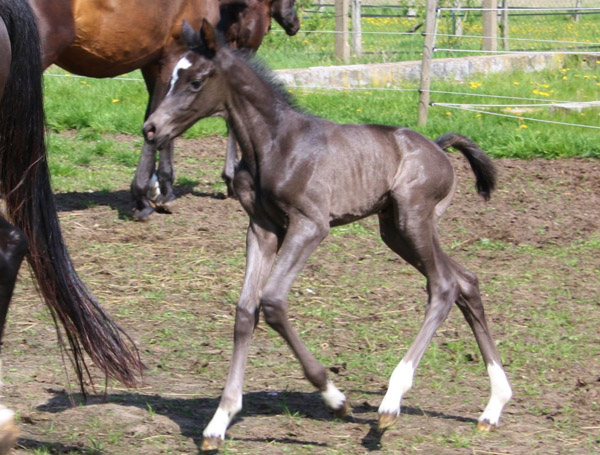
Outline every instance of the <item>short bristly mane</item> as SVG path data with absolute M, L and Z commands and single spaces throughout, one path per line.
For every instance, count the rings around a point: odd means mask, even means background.
M 296 111 L 301 112 L 306 112 L 303 108 L 299 106 L 296 99 L 288 90 L 284 83 L 279 80 L 273 70 L 271 70 L 263 60 L 256 56 L 249 56 L 236 50 L 233 50 L 236 57 L 248 64 L 255 74 L 268 85 L 271 87 L 275 95 L 283 102 Z

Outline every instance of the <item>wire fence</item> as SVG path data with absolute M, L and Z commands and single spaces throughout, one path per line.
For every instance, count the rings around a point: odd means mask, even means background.
M 497 48 L 493 50 L 482 50 L 482 40 L 490 37 L 483 34 L 482 15 L 490 9 L 483 8 L 482 0 L 446 0 L 439 2 L 436 14 L 435 38 L 433 52 L 434 58 L 513 53 L 561 54 L 600 57 L 600 5 L 598 1 L 586 0 L 498 0 L 499 7 L 494 12 L 498 21 Z M 423 48 L 423 24 L 425 20 L 425 0 L 388 3 L 384 0 L 362 0 L 362 26 L 363 52 L 368 56 L 375 56 L 386 62 L 421 59 Z M 333 3 L 316 3 L 304 11 L 300 37 L 289 38 L 275 29 L 265 41 L 263 57 L 273 66 L 280 52 L 300 66 L 312 66 L 303 59 L 311 58 L 311 53 L 331 56 L 329 63 L 337 63 L 332 55 L 336 30 L 332 29 Z M 549 103 L 567 106 L 579 101 L 578 107 L 599 107 L 592 100 L 544 99 L 513 96 L 509 93 L 477 93 L 482 98 L 511 99 L 510 105 L 457 102 L 456 97 L 473 96 L 467 93 L 437 90 L 433 87 L 424 89 L 432 96 L 429 103 L 433 107 L 440 107 L 508 117 L 514 116 L 493 111 L 508 107 L 547 107 Z M 387 91 L 418 91 L 414 88 L 370 87 L 361 89 Z M 297 87 L 307 90 L 330 90 L 331 87 L 308 84 Z M 143 82 L 141 78 L 120 77 L 115 80 Z M 590 125 L 576 125 L 581 127 L 598 128 Z M 46 73 L 52 78 L 60 75 Z M 359 86 L 350 90 L 361 90 Z

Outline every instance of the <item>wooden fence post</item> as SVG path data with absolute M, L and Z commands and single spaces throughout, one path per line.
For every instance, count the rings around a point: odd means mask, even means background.
M 361 14 L 361 0 L 352 0 L 352 9 L 351 13 L 352 21 L 352 51 L 353 55 L 358 56 L 362 56 L 362 37 Z
M 482 49 L 485 51 L 497 51 L 497 0 L 483 0 L 482 6 L 483 8 L 482 16 L 483 26 L 483 32 Z
M 508 42 L 509 34 L 509 14 L 508 7 L 509 0 L 502 0 L 501 24 L 500 25 L 501 31 L 502 49 L 508 52 L 509 48 L 509 40 Z
M 335 40 L 335 57 L 346 63 L 349 61 L 349 46 L 348 42 L 349 28 L 349 22 L 348 18 L 349 8 L 349 0 L 335 0 L 335 25 L 336 29 Z
M 430 94 L 430 76 L 431 66 L 435 41 L 435 36 L 437 9 L 437 0 L 427 0 L 427 9 L 424 36 L 423 58 L 422 59 L 420 85 L 419 94 L 418 117 L 418 126 L 425 126 L 427 122 Z

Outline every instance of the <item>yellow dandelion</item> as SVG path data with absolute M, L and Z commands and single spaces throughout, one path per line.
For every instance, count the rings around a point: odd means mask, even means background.
M 356 110 L 357 113 L 361 113 L 362 112 L 362 108 L 361 110 L 360 108 Z
M 521 82 L 515 81 L 514 80 L 513 85 L 517 86 L 521 84 L 519 83 Z
M 522 129 L 526 129 L 529 127 L 525 124 L 522 124 L 518 127 Z
M 117 103 L 121 101 L 117 98 L 113 98 L 115 99 L 112 99 L 112 103 Z
M 445 113 L 447 116 L 451 116 L 452 114 L 452 113 L 448 111 Z

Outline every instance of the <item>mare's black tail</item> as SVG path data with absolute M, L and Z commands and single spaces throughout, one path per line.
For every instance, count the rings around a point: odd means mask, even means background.
M 466 137 L 455 133 L 448 133 L 435 140 L 436 144 L 444 150 L 450 147 L 452 147 L 460 151 L 468 160 L 476 178 L 476 184 L 477 192 L 486 200 L 490 200 L 491 192 L 495 189 L 496 181 L 496 171 L 492 161 L 483 150 L 480 149 L 477 144 Z
M 32 12 L 27 2 L 22 0 L 1 0 L 0 14 L 10 35 L 12 59 L 10 73 L 0 105 L 0 184 L 9 220 L 23 231 L 29 240 L 28 260 L 37 279 L 39 291 L 50 308 L 55 322 L 60 321 L 64 327 L 71 350 L 71 355 L 82 389 L 86 367 L 83 351 L 88 353 L 92 360 L 103 372 L 131 387 L 136 384 L 138 374 L 143 367 L 136 349 L 131 340 L 107 315 L 77 275 L 61 234 L 54 198 L 51 190 L 44 135 L 45 122 L 43 107 L 41 62 L 38 33 Z

